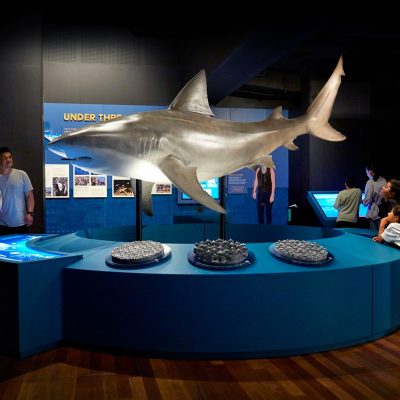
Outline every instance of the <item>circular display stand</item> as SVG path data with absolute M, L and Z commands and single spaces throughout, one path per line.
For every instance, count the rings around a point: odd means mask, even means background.
M 254 253 L 249 250 L 247 258 L 243 261 L 239 263 L 233 264 L 217 263 L 209 264 L 202 261 L 198 260 L 194 252 L 190 251 L 188 254 L 188 261 L 193 265 L 204 269 L 219 270 L 229 270 L 247 267 L 254 263 L 255 259 Z
M 310 261 L 300 260 L 286 256 L 280 253 L 276 250 L 276 248 L 275 244 L 271 244 L 269 248 L 270 253 L 276 258 L 285 262 L 293 264 L 300 266 L 313 267 L 313 266 L 318 267 L 320 267 L 332 261 L 334 258 L 333 254 L 328 251 L 327 257 L 325 260 L 317 261 Z
M 153 264 L 133 265 L 132 269 L 110 268 L 105 262 L 113 247 L 121 244 L 121 239 L 103 244 L 97 239 L 76 239 L 76 234 L 49 238 L 46 250 L 82 249 L 83 258 L 60 260 L 59 270 L 62 280 L 56 299 L 63 307 L 63 313 L 54 308 L 54 291 L 48 292 L 49 306 L 38 312 L 40 320 L 49 322 L 49 316 L 54 315 L 51 335 L 39 344 L 23 341 L 20 353 L 35 352 L 44 343 L 51 347 L 60 322 L 64 327 L 57 339 L 88 345 L 169 358 L 226 359 L 246 359 L 289 356 L 341 348 L 367 342 L 383 336 L 400 327 L 400 259 L 398 250 L 372 242 L 370 238 L 339 230 L 325 231 L 319 227 L 275 226 L 268 226 L 263 242 L 249 244 L 257 261 L 248 267 L 226 270 L 207 265 L 195 267 L 188 259 L 188 252 L 193 249 L 195 240 L 190 239 L 191 225 L 185 233 L 186 243 L 168 243 L 174 256 Z M 268 249 L 275 241 L 288 239 L 315 240 L 332 253 L 325 264 L 300 264 L 274 255 Z M 48 283 L 54 280 L 54 261 L 48 260 L 40 265 L 45 273 L 36 274 L 38 283 L 51 288 Z M 28 321 L 23 321 L 22 335 L 33 337 L 26 328 L 34 329 L 38 324 L 32 321 L 30 306 Z M 23 299 L 36 298 L 37 292 L 23 290 Z M 24 306 L 30 303 L 24 300 L 22 304 L 22 316 L 26 314 Z M 256 233 L 256 225 L 248 227 L 248 232 Z M 21 274 L 30 272 L 16 264 Z
M 112 260 L 111 254 L 107 256 L 106 261 L 107 265 L 113 268 L 122 269 L 137 269 L 150 267 L 158 265 L 163 262 L 170 257 L 171 253 L 171 248 L 164 244 L 162 244 L 164 251 L 162 255 L 153 259 L 140 262 L 133 262 L 119 263 Z

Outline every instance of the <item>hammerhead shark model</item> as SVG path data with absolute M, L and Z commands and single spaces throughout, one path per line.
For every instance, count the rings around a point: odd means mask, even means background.
M 48 143 L 49 150 L 67 159 L 79 168 L 101 174 L 121 176 L 142 180 L 142 195 L 143 209 L 148 215 L 152 215 L 151 191 L 154 182 L 163 183 L 172 183 L 183 192 L 204 206 L 221 213 L 227 213 L 208 193 L 203 190 L 199 182 L 224 176 L 245 167 L 253 167 L 257 165 L 274 168 L 272 157 L 268 154 L 282 145 L 291 151 L 299 148 L 292 142 L 298 135 L 309 134 L 328 141 L 343 141 L 346 137 L 331 127 L 328 122 L 344 71 L 341 57 L 333 73 L 303 116 L 289 120 L 282 116 L 282 107 L 276 108 L 267 120 L 256 122 L 233 122 L 215 118 L 210 108 L 208 101 L 205 71 L 201 71 L 189 81 L 166 110 L 143 112 L 121 117 L 107 122 L 98 123 L 64 134 Z

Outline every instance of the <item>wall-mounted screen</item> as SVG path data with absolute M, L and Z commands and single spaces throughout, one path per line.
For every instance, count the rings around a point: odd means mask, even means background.
M 339 191 L 308 191 L 308 199 L 310 203 L 317 215 L 321 222 L 325 226 L 334 226 L 336 219 L 338 215 L 338 210 L 334 209 L 334 204 Z M 365 218 L 367 211 L 367 207 L 361 204 L 359 208 L 359 218 Z M 363 200 L 365 196 L 363 192 Z
M 205 191 L 214 199 L 219 200 L 219 180 L 217 177 L 216 179 L 212 179 L 207 181 L 201 181 L 200 184 Z M 198 204 L 197 202 L 192 199 L 186 194 L 178 190 L 178 204 Z

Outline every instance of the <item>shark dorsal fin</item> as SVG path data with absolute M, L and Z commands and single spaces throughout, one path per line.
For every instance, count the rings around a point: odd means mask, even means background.
M 280 106 L 275 108 L 268 118 L 269 119 L 283 119 L 282 111 L 282 107 Z
M 171 104 L 169 109 L 176 110 L 193 112 L 208 115 L 214 117 L 208 102 L 207 89 L 206 75 L 204 70 L 202 70 L 188 82 L 178 94 Z

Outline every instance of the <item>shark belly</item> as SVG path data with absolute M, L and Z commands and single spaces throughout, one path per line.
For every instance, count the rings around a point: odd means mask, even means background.
M 161 170 L 159 167 L 150 162 L 146 160 L 137 160 L 127 168 L 128 177 L 138 179 L 149 182 L 166 183 L 172 183 Z
M 185 166 L 196 168 L 196 174 L 199 181 L 207 180 L 222 177 L 238 170 L 246 166 L 251 165 L 260 149 L 258 144 L 253 145 L 250 141 L 250 136 L 246 136 L 246 146 L 242 143 L 235 143 L 229 138 L 222 138 L 217 135 L 214 136 L 210 134 L 206 140 L 194 142 L 180 138 L 180 147 L 174 143 L 176 139 L 172 139 L 169 145 L 171 155 L 182 161 Z
M 109 159 L 106 163 L 100 159 L 80 162 L 79 160 L 72 163 L 75 165 L 85 170 L 100 174 L 138 179 L 149 182 L 165 183 L 169 183 L 171 182 L 156 164 L 148 160 L 140 158 L 124 157 L 115 157 Z

